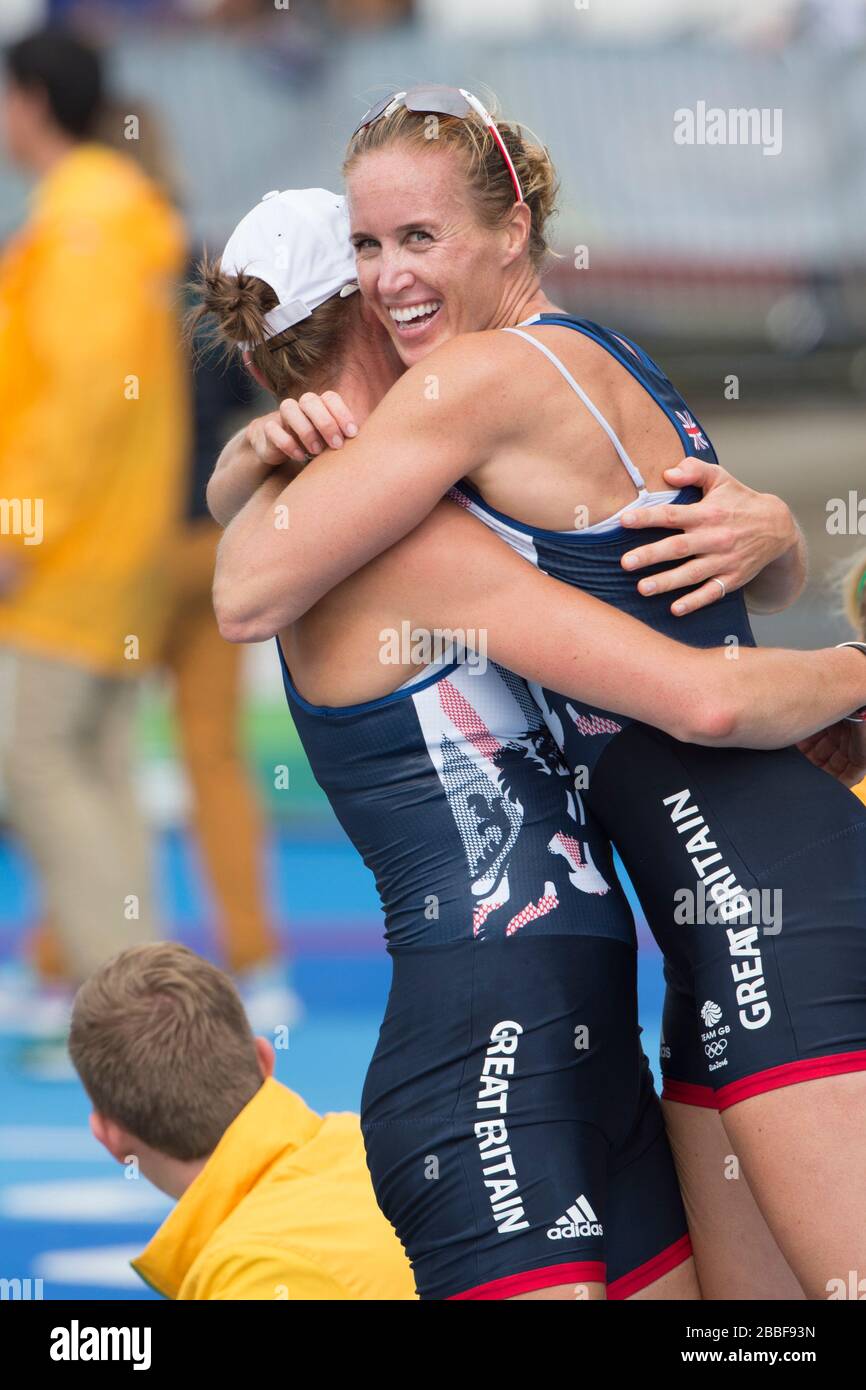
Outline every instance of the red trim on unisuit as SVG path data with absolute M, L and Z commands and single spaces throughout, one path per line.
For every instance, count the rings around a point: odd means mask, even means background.
M 707 1108 L 717 1109 L 716 1095 L 711 1087 L 668 1079 L 664 1079 L 661 1099 Z
M 449 1296 L 448 1301 L 471 1300 L 491 1300 L 504 1299 L 537 1289 L 572 1282 L 605 1282 L 606 1268 L 603 1262 L 586 1261 L 543 1267 L 500 1278 L 460 1293 Z
M 716 1092 L 716 1102 L 720 1111 L 750 1097 L 801 1082 L 829 1076 L 866 1070 L 866 1051 L 858 1050 L 795 1061 L 762 1071 L 724 1086 Z
M 668 1272 L 690 1258 L 693 1252 L 689 1235 L 686 1234 L 642 1265 L 607 1285 L 607 1300 L 624 1300 L 651 1284 Z

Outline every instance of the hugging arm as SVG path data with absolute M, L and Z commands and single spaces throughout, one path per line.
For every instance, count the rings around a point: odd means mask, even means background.
M 808 570 L 808 558 L 805 538 L 795 518 L 789 513 L 793 534 L 790 544 L 780 550 L 775 559 L 764 567 L 744 588 L 749 611 L 761 614 L 769 614 L 781 611 L 791 606 L 801 595 L 805 587 Z
M 743 647 L 732 661 L 726 648 L 696 649 L 674 641 L 624 613 L 539 571 L 459 507 L 445 501 L 413 536 L 390 552 L 400 576 L 400 601 L 406 613 L 420 611 L 424 627 L 484 631 L 489 655 L 497 662 L 550 689 L 646 722 L 684 741 L 713 746 L 776 748 L 794 743 L 843 718 L 866 699 L 866 657 L 851 647 L 807 652 Z M 852 724 L 851 763 L 866 769 L 866 726 Z
M 278 629 L 299 616 L 328 589 L 410 531 L 432 508 L 451 484 L 480 466 L 509 431 L 508 392 L 502 384 L 512 378 L 493 357 L 502 335 L 477 334 L 455 340 L 406 373 L 387 395 L 354 441 L 346 433 L 350 412 L 334 391 L 282 403 L 280 410 L 253 423 L 224 449 L 208 490 L 208 502 L 217 520 L 226 527 L 274 462 L 301 459 L 328 441 L 347 448 L 316 460 L 282 500 L 285 522 L 293 524 L 296 543 L 289 556 L 259 530 L 260 514 L 256 508 L 232 524 L 222 552 L 227 564 L 246 570 L 247 583 L 234 589 L 235 623 L 249 630 Z M 700 485 L 705 498 L 690 506 L 658 506 L 626 513 L 626 524 L 671 528 L 679 533 L 629 552 L 622 563 L 633 571 L 667 561 L 669 570 L 638 582 L 640 593 L 681 591 L 672 607 L 677 617 L 719 600 L 723 591 L 744 587 L 750 609 L 771 613 L 796 600 L 805 582 L 805 545 L 791 512 L 780 498 L 753 490 L 718 466 L 688 457 L 665 475 L 672 486 Z M 255 579 L 244 561 L 253 552 L 258 557 Z
M 221 543 L 215 583 L 215 601 L 224 631 L 230 628 L 233 640 L 250 641 L 270 637 L 305 613 L 323 594 L 413 530 L 430 513 L 453 483 L 485 461 L 509 432 L 508 389 L 499 365 L 478 348 L 479 335 L 455 339 L 404 374 L 367 420 L 359 437 L 313 460 L 288 486 L 279 489 L 276 478 L 268 478 L 231 521 Z
M 866 701 L 866 659 L 852 648 L 810 652 L 741 649 L 735 662 L 722 649 L 698 650 L 669 639 L 631 617 L 581 591 L 543 574 L 494 535 L 485 525 L 451 502 L 441 502 L 413 533 L 374 561 L 382 596 L 382 626 L 408 619 L 421 628 L 483 632 L 491 659 L 546 687 L 650 723 L 684 741 L 721 746 L 779 747 L 804 738 Z M 250 504 L 265 519 L 281 497 L 279 482 L 265 483 Z M 222 633 L 231 640 L 250 640 L 222 618 L 218 598 L 216 605 Z
M 288 402 L 283 402 L 277 410 L 256 418 L 232 437 L 222 449 L 207 486 L 207 503 L 212 516 L 223 527 L 227 526 L 260 486 L 271 477 L 281 478 L 284 487 L 296 476 L 306 461 L 307 454 L 296 445 L 283 427 L 283 414 Z

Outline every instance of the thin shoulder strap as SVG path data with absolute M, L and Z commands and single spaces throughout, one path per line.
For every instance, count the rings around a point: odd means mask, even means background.
M 505 332 L 513 333 L 530 343 L 547 357 L 578 396 L 608 436 L 631 479 L 640 492 L 646 491 L 646 484 L 641 474 L 630 458 L 622 443 L 609 423 L 558 357 L 543 343 L 536 337 L 518 328 L 506 328 Z

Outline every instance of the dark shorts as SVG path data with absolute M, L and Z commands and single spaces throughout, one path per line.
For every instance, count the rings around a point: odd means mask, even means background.
M 422 1299 L 497 1299 L 539 1288 L 568 1284 L 608 1282 L 611 1297 L 628 1297 L 690 1255 L 685 1218 L 656 1095 L 638 1037 L 634 947 L 597 936 L 532 936 L 392 950 L 393 980 L 386 1013 L 364 1088 L 361 1117 L 368 1163 L 379 1204 L 407 1249 Z
M 755 1094 L 808 1079 L 866 1068 L 866 808 L 852 793 L 793 749 L 763 752 L 690 746 L 636 723 L 609 741 L 591 771 L 586 801 L 618 849 L 664 957 L 667 987 L 661 1058 L 665 1099 L 723 1109 Z M 580 748 L 572 737 L 566 760 L 580 764 Z

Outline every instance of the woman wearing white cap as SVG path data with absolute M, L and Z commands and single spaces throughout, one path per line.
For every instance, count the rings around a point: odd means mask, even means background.
M 385 669 L 373 639 L 384 617 L 411 614 L 422 627 L 452 626 L 467 612 L 487 631 L 491 653 L 541 684 L 705 744 L 784 745 L 860 704 L 863 688 L 859 654 L 836 651 L 815 654 L 741 651 L 737 662 L 725 663 L 703 651 L 658 644 L 661 635 L 640 624 L 621 627 L 626 616 L 570 590 L 570 609 L 560 588 L 533 592 L 542 576 L 528 566 L 512 573 L 466 516 L 440 503 L 422 529 L 349 581 L 338 589 L 282 638 L 293 677 L 314 699 L 341 702 L 384 698 L 411 668 Z M 267 478 L 227 532 L 215 593 L 223 631 L 238 640 L 253 640 L 277 631 L 303 611 L 311 597 L 382 545 L 382 533 L 405 529 L 407 513 L 425 510 L 455 477 L 468 473 L 506 501 L 508 466 L 498 484 L 493 463 L 515 461 L 560 425 L 561 397 L 550 415 L 548 383 L 502 334 L 449 345 L 428 363 L 407 373 L 346 456 L 347 472 L 331 458 L 313 466 L 284 492 L 284 478 Z M 389 314 L 397 350 L 410 358 L 446 305 L 454 328 L 484 328 L 466 313 L 491 312 L 495 326 L 522 319 L 542 298 L 529 271 L 526 200 L 514 203 L 521 215 L 473 221 L 472 182 L 461 207 L 453 208 L 441 239 L 450 244 L 425 273 L 416 305 L 408 297 L 421 272 L 405 268 L 410 245 L 437 244 L 425 218 L 407 217 L 379 239 L 361 227 L 361 265 L 369 243 L 394 242 L 397 271 L 391 293 L 405 293 L 403 314 Z M 271 339 L 260 315 L 277 303 L 276 287 L 256 287 L 241 274 L 235 279 L 233 326 L 227 286 L 212 276 L 209 293 L 231 338 L 257 342 L 252 363 L 267 381 L 271 364 L 290 362 L 289 374 L 311 386 L 340 385 L 356 420 L 373 403 L 393 364 L 380 341 L 365 342 L 363 355 L 343 354 L 337 379 L 328 369 L 329 356 L 300 373 L 304 320 L 296 319 L 287 341 Z M 757 1238 L 742 1285 L 758 1282 L 778 1296 L 797 1288 L 745 1195 L 735 1221 L 747 1215 Z M 224 520 L 254 483 L 255 465 L 214 480 L 215 511 Z M 369 311 L 351 301 L 345 308 L 349 344 L 370 333 Z M 391 217 L 384 190 L 389 171 L 380 169 L 370 205 Z M 700 1135 L 705 1160 L 720 1152 L 717 1130 L 712 1152 L 707 1132 Z M 274 506 L 287 509 L 288 531 L 274 526 Z M 614 720 L 595 726 L 584 718 L 591 733 L 619 731 Z M 446 204 L 457 166 L 437 192 Z M 605 668 L 600 672 L 592 653 L 604 644 Z M 697 1193 L 693 1215 L 699 1222 L 713 1206 L 702 1210 Z M 254 324 L 257 297 L 259 332 L 251 337 L 244 326 Z M 512 132 L 514 163 L 526 165 Z M 695 661 L 705 674 L 690 684 Z M 544 626 L 539 637 L 537 617 L 544 603 Z M 354 514 L 351 532 L 342 524 L 347 512 Z M 289 302 L 306 300 L 294 285 Z M 338 354 L 342 343 L 336 334 L 329 351 Z M 335 543 L 331 536 L 333 514 L 339 514 Z M 742 1225 L 734 1229 L 742 1259 Z
M 351 838 L 377 876 L 394 968 L 394 984 L 361 1108 L 376 1194 L 411 1256 L 421 1297 L 470 1299 L 612 1297 L 697 1297 L 686 1224 L 656 1097 L 640 1052 L 635 1008 L 633 927 L 610 863 L 610 849 L 591 824 L 522 681 L 470 654 L 422 652 L 424 633 L 476 630 L 482 613 L 491 654 L 519 664 L 511 619 L 514 583 L 524 586 L 524 566 L 470 517 L 445 502 L 417 533 L 331 593 L 280 638 L 287 698 L 313 769 Z M 201 315 L 213 314 L 223 340 L 240 345 L 255 376 L 278 394 L 331 380 L 361 421 L 399 375 L 399 359 L 358 295 L 345 301 L 355 273 L 342 200 L 319 189 L 269 196 L 241 222 L 218 264 L 204 266 Z M 479 1076 L 501 1074 L 519 1037 L 521 1066 L 511 1076 L 507 1111 L 479 1109 Z M 253 470 L 226 470 L 219 484 L 221 518 L 243 502 L 257 483 Z M 583 598 L 562 588 L 563 638 L 574 629 Z M 526 671 L 568 681 L 563 668 L 524 654 Z M 407 628 L 412 650 L 392 652 L 386 638 Z M 254 500 L 267 508 L 266 493 L 286 482 L 279 467 Z M 589 1030 L 593 1048 L 576 1051 L 577 1029 Z M 541 1184 L 544 1199 L 533 1202 L 525 1190 Z M 552 1021 L 545 999 L 562 998 Z M 498 574 L 499 594 L 489 594 L 489 574 Z

